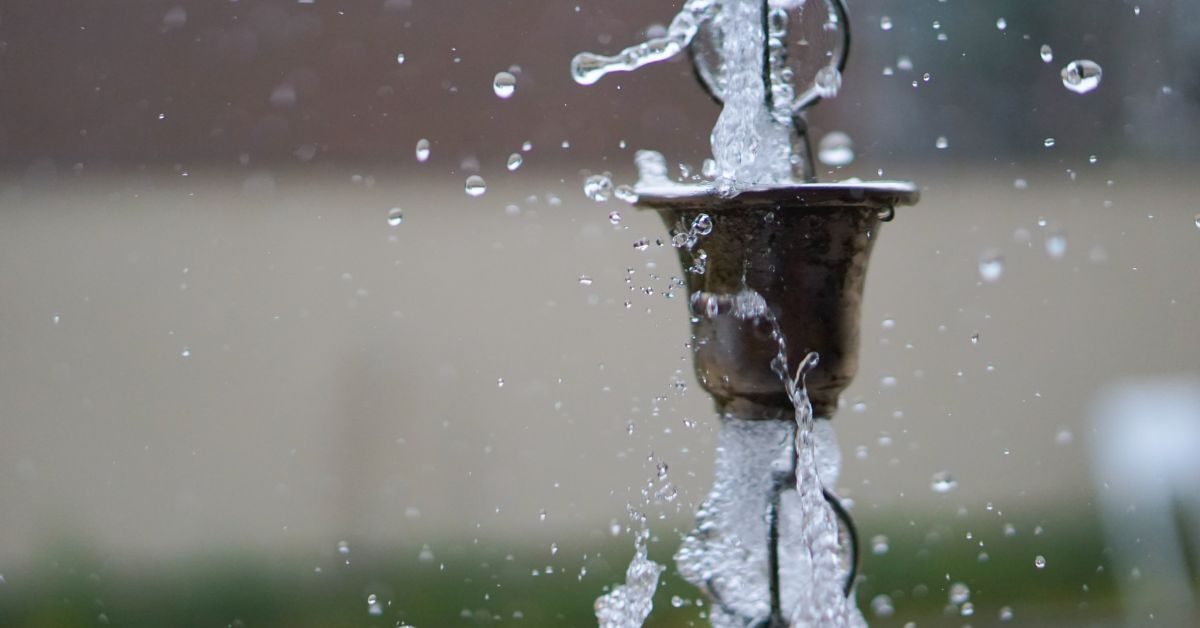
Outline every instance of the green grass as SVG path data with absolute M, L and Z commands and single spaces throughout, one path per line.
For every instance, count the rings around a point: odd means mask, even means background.
M 633 546 L 624 538 L 567 540 L 553 557 L 544 545 L 449 543 L 433 546 L 434 561 L 418 561 L 419 547 L 371 548 L 352 546 L 348 561 L 331 547 L 315 552 L 280 556 L 234 550 L 158 562 L 137 562 L 66 542 L 54 543 L 25 568 L 5 571 L 0 590 L 0 626 L 18 628 L 70 628 L 108 625 L 135 628 L 192 627 L 388 627 L 408 623 L 420 627 L 490 625 L 593 626 L 592 603 L 607 585 L 621 581 Z M 1018 534 L 1006 537 L 1001 519 L 959 519 L 917 522 L 895 519 L 863 521 L 864 562 L 858 600 L 874 625 L 993 625 L 1000 607 L 1011 606 L 1021 626 L 1038 619 L 1045 625 L 1092 625 L 1108 623 L 1116 613 L 1114 583 L 1105 565 L 1103 543 L 1094 524 L 1089 520 L 1027 521 L 1017 523 Z M 698 593 L 669 570 L 664 576 L 648 626 L 666 627 L 704 625 Z M 945 615 L 948 585 L 961 581 L 971 587 L 975 616 L 968 618 Z M 869 601 L 880 592 L 891 595 L 897 613 L 889 618 L 872 618 Z M 651 558 L 669 563 L 675 544 L 673 535 L 662 534 L 662 541 L 651 546 Z M 889 550 L 880 556 L 870 552 L 870 537 L 882 531 L 889 536 Z M 383 614 L 369 615 L 367 597 L 375 594 Z M 1034 567 L 1035 555 L 1047 557 L 1045 569 Z M 688 600 L 681 608 L 671 605 L 673 595 Z M 987 551 L 988 561 L 980 563 L 979 552 Z

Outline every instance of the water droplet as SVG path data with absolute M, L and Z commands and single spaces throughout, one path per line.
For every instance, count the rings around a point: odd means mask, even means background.
M 1196 228 L 1200 228 L 1200 213 L 1196 214 L 1196 215 L 1194 219 L 1194 224 L 1198 227 Z
M 369 594 L 367 598 L 368 605 L 369 604 L 375 604 L 377 601 L 377 596 L 374 594 Z
M 515 90 L 516 79 L 514 75 L 508 72 L 501 71 L 495 75 L 493 83 L 493 88 L 496 95 L 502 99 L 508 99 L 514 94 Z
M 945 149 L 949 147 L 948 139 L 944 136 L 940 136 L 936 138 L 935 145 L 936 149 Z
M 1051 63 L 1054 57 L 1052 48 L 1048 45 L 1042 45 L 1039 52 L 1041 60 L 1045 63 Z
M 539 517 L 539 521 L 546 521 L 548 516 L 548 515 L 545 509 L 540 509 L 538 517 Z
M 465 190 L 468 195 L 474 197 L 478 197 L 482 195 L 486 192 L 486 182 L 481 176 L 473 175 L 466 179 L 465 186 Z
M 614 196 L 620 200 L 630 204 L 636 203 L 639 199 L 638 195 L 632 186 L 626 185 L 619 185 L 614 190 Z
M 1055 146 L 1056 142 L 1055 138 L 1051 137 L 1048 137 L 1043 140 L 1043 145 L 1047 148 L 1051 148 Z
M 888 536 L 882 535 L 877 535 L 871 541 L 873 554 L 881 556 L 887 554 L 890 549 Z
M 1039 555 L 1034 558 L 1034 564 L 1036 568 L 1041 569 L 1045 568 L 1046 564 L 1046 560 L 1044 556 Z
M 610 177 L 603 175 L 593 175 L 586 178 L 584 185 L 584 193 L 586 197 L 596 202 L 605 202 L 611 199 L 613 195 L 613 183 Z
M 970 341 L 972 345 L 978 345 L 980 336 L 979 332 L 974 332 L 970 338 Z
M 1061 72 L 1062 84 L 1069 90 L 1078 94 L 1084 94 L 1092 91 L 1099 86 L 1102 76 L 1102 69 L 1100 65 L 1090 60 L 1077 60 L 1071 62 L 1064 67 Z
M 983 253 L 979 260 L 979 276 L 986 282 L 993 283 L 999 280 L 1002 276 L 1004 272 L 1004 259 L 998 252 L 991 251 Z
M 890 17 L 886 16 L 882 16 L 880 20 L 880 28 L 885 31 L 890 31 L 893 27 L 893 23 Z
M 1064 257 L 1067 251 L 1067 239 L 1065 234 L 1060 232 L 1048 235 L 1045 241 L 1045 249 L 1048 255 L 1054 259 L 1060 259 Z
M 825 66 L 818 71 L 814 79 L 814 85 L 816 89 L 816 93 L 823 98 L 831 98 L 836 97 L 840 89 L 842 82 L 842 76 L 840 72 L 837 68 L 830 66 Z
M 1005 31 L 1008 25 L 1006 19 L 1003 17 L 1001 17 L 996 20 L 996 28 L 1001 31 Z
M 505 385 L 505 380 L 502 378 L 498 378 L 497 381 L 497 387 L 502 389 Z
M 1055 438 L 1056 445 L 1065 446 L 1070 445 L 1073 441 L 1073 433 L 1067 429 L 1062 429 L 1057 434 Z
M 551 543 L 550 546 L 550 552 L 552 555 L 556 555 L 558 553 L 559 549 L 558 544 L 556 543 Z
M 1003 532 L 1005 537 L 1013 537 L 1017 535 L 1017 531 L 1014 525 L 1010 523 L 1006 523 L 1003 528 Z
M 949 492 L 957 488 L 958 483 L 950 473 L 946 471 L 939 471 L 932 476 L 931 483 L 932 490 L 937 493 L 944 494 Z
M 60 324 L 61 320 L 61 315 L 58 313 L 53 313 L 51 318 L 52 324 L 56 326 Z M 1200 218 L 1197 219 L 1200 221 Z
M 181 357 L 186 358 L 187 358 L 191 357 L 191 352 L 189 348 L 185 347 L 184 347 L 181 352 Z
M 960 605 L 970 600 L 970 590 L 968 586 L 960 582 L 956 582 L 950 588 L 948 596 L 951 603 L 955 605 Z
M 642 238 L 634 242 L 633 246 L 636 250 L 643 251 L 647 250 L 649 246 L 649 240 L 646 238 Z
M 999 614 L 998 616 L 1000 621 L 1005 622 L 1012 620 L 1014 616 L 1012 609 L 1008 606 L 1004 606 L 999 610 Z
M 581 275 L 578 280 L 580 285 L 588 286 L 592 285 L 593 281 L 592 278 L 586 275 Z
M 402 224 L 403 220 L 403 210 L 398 207 L 394 207 L 388 212 L 387 219 L 388 226 L 396 227 Z
M 415 152 L 416 159 L 420 162 L 424 162 L 429 159 L 431 148 L 430 141 L 426 139 L 421 139 L 416 143 Z
M 401 65 L 405 63 L 406 57 L 404 53 L 398 53 L 396 57 L 396 62 Z
M 336 547 L 338 553 L 344 556 L 349 555 L 350 551 L 350 546 L 345 540 L 337 542 Z
M 894 613 L 894 607 L 892 599 L 887 594 L 881 594 L 874 597 L 871 602 L 872 611 L 876 617 L 884 618 L 891 617 Z
M 523 157 L 518 153 L 514 153 L 509 156 L 506 166 L 509 171 L 515 171 L 521 167 L 523 163 Z
M 902 56 L 897 58 L 897 68 L 902 71 L 911 71 L 914 66 L 912 61 L 910 57 L 906 56 Z
M 855 155 L 851 138 L 845 133 L 838 131 L 834 131 L 825 135 L 819 142 L 818 157 L 821 162 L 827 165 L 835 167 L 846 166 L 854 161 Z
M 616 225 L 620 224 L 622 217 L 618 211 L 614 210 L 610 212 L 608 217 L 611 224 Z
M 422 563 L 432 563 L 435 558 L 434 554 L 431 548 L 427 545 L 423 545 L 418 555 L 418 561 Z
M 894 329 L 896 325 L 895 319 L 889 318 L 883 320 L 881 324 L 884 329 Z

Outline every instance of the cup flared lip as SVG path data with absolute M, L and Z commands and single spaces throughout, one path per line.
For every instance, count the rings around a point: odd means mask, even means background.
M 719 195 L 710 183 L 690 184 L 671 182 L 638 185 L 635 190 L 638 196 L 637 206 L 657 210 L 702 208 L 713 211 L 755 208 L 826 208 L 851 207 L 883 209 L 915 205 L 920 199 L 920 191 L 913 182 L 888 180 L 870 181 L 847 180 L 839 182 L 787 184 L 751 187 L 729 197 Z

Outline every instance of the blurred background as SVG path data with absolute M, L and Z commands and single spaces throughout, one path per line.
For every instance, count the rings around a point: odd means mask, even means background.
M 652 558 L 667 564 L 710 482 L 717 419 L 691 371 L 685 300 L 663 290 L 681 272 L 658 216 L 583 196 L 582 179 L 598 171 L 631 185 L 633 152 L 652 148 L 695 171 L 709 152 L 708 134 L 718 113 L 681 59 L 578 87 L 567 70 L 577 51 L 615 52 L 668 23 L 680 1 L 610 0 L 146 0 L 135 3 L 11 0 L 0 5 L 0 626 L 321 626 L 594 625 L 591 600 L 622 579 L 633 549 L 628 506 L 649 509 Z M 855 40 L 841 95 L 811 113 L 814 139 L 837 130 L 852 138 L 855 160 L 822 176 L 913 179 L 924 199 L 882 229 L 867 284 L 860 372 L 836 420 L 845 460 L 839 493 L 851 500 L 865 546 L 859 601 L 872 625 L 1178 626 L 1200 624 L 1200 426 L 1200 182 L 1200 4 L 1182 1 L 852 0 Z M 668 569 L 647 626 L 705 625 L 702 597 Z M 1100 88 L 1081 96 L 1063 87 L 1061 68 L 1080 58 L 1103 66 Z M 679 500 L 645 506 L 640 491 L 655 478 L 655 461 L 667 462 Z M 512 98 L 498 99 L 491 83 L 501 70 L 517 77 Z M 473 174 L 487 182 L 479 197 L 463 192 Z M 953 491 L 932 491 L 933 476 L 953 477 Z M 420 139 L 431 145 L 427 161 L 414 156 Z

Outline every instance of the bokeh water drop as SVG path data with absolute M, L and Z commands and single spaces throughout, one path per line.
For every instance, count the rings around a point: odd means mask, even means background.
M 818 152 L 818 159 L 826 165 L 835 167 L 846 166 L 854 161 L 855 155 L 851 138 L 845 133 L 838 131 L 834 131 L 825 135 L 819 143 Z
M 1052 48 L 1048 45 L 1042 45 L 1039 51 L 1040 57 L 1043 62 L 1048 64 L 1052 62 L 1054 57 Z
M 396 227 L 402 224 L 403 220 L 403 210 L 398 207 L 394 207 L 388 211 L 387 222 L 389 226 Z
M 948 471 L 939 471 L 932 476 L 931 483 L 931 488 L 934 492 L 942 494 L 948 493 L 954 490 L 958 484 L 954 477 Z
M 993 283 L 997 281 L 1003 276 L 1004 270 L 1004 258 L 998 253 L 993 251 L 989 251 L 980 256 L 978 268 L 980 277 L 986 282 Z
M 518 153 L 513 153 L 508 158 L 506 166 L 509 171 L 515 171 L 521 167 L 523 163 L 523 157 Z
M 420 162 L 424 162 L 428 160 L 430 155 L 431 147 L 429 140 L 425 139 L 421 139 L 416 143 L 415 152 L 416 159 Z

